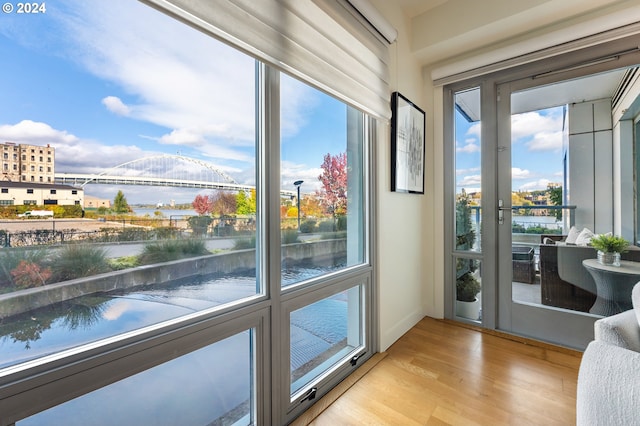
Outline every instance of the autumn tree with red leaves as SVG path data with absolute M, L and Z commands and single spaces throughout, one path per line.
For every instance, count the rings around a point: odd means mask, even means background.
M 318 193 L 322 204 L 326 212 L 336 217 L 337 216 L 345 215 L 347 211 L 347 158 L 346 153 L 341 153 L 334 156 L 327 152 L 321 165 L 322 173 L 318 178 L 322 182 L 322 187 Z
M 193 209 L 200 215 L 204 215 L 210 213 L 212 209 L 213 205 L 213 201 L 210 196 L 206 195 L 197 195 L 192 203 Z

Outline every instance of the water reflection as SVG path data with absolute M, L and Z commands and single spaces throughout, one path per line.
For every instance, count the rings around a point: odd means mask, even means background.
M 52 328 L 53 324 L 59 322 L 59 326 L 70 331 L 78 329 L 89 329 L 101 319 L 106 304 L 111 298 L 104 296 L 86 296 L 72 303 L 64 302 L 9 318 L 0 320 L 0 338 L 3 342 L 10 339 L 14 343 L 20 342 L 24 343 L 24 349 L 31 349 L 32 343 L 42 338 L 42 333 Z
M 249 297 L 256 294 L 256 270 L 249 270 L 241 275 L 212 275 L 191 277 L 166 283 L 135 287 L 131 289 L 84 296 L 30 311 L 22 314 L 0 319 L 0 368 L 5 367 L 113 336 L 142 328 L 146 326 Z M 283 277 L 283 286 L 298 282 L 332 271 L 331 267 L 308 266 L 289 269 Z

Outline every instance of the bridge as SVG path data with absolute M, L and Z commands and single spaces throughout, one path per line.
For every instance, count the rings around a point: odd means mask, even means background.
M 155 186 L 236 191 L 249 191 L 255 189 L 256 186 L 240 184 L 227 174 L 209 163 L 181 155 L 161 154 L 138 159 L 121 164 L 97 174 L 87 173 L 71 173 L 55 172 L 55 183 L 83 187 L 92 184 Z M 296 191 L 286 190 L 281 190 L 281 196 L 294 196 Z

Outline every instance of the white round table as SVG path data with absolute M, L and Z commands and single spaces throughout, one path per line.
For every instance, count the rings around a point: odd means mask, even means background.
M 595 282 L 597 291 L 597 298 L 589 312 L 597 315 L 608 316 L 632 309 L 631 293 L 634 286 L 640 279 L 640 262 L 624 261 L 620 261 L 620 266 L 604 265 L 600 263 L 595 259 L 587 259 L 583 261 L 583 265 L 592 276 Z

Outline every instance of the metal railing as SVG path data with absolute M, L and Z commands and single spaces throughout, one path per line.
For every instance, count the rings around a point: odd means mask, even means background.
M 553 205 L 512 205 L 511 208 L 512 212 L 518 210 L 545 210 L 552 211 L 563 210 L 563 218 L 564 216 L 564 210 L 568 211 L 569 217 L 569 221 L 568 226 L 570 227 L 575 224 L 575 213 L 577 206 L 573 205 L 559 205 L 561 206 Z M 480 223 L 481 217 L 480 210 L 483 208 L 480 206 L 469 206 L 471 210 L 475 210 L 475 215 L 476 223 Z

